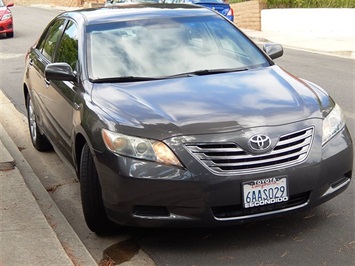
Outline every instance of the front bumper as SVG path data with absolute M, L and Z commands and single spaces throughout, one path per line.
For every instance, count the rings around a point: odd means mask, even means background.
M 13 20 L 11 19 L 7 19 L 9 20 L 0 21 L 0 34 L 5 33 L 13 32 Z
M 187 167 L 183 169 L 117 156 L 109 152 L 96 152 L 95 160 L 101 184 L 104 203 L 108 217 L 115 222 L 122 225 L 144 226 L 148 227 L 167 226 L 223 226 L 272 217 L 286 213 L 304 210 L 318 205 L 334 197 L 346 189 L 349 185 L 351 180 L 353 163 L 353 151 L 352 142 L 349 131 L 345 128 L 322 148 L 320 145 L 319 136 L 315 137 L 312 149 L 307 159 L 299 165 L 249 174 L 219 175 L 212 173 L 192 157 L 184 156 L 183 164 Z M 286 202 L 245 209 L 242 203 L 242 182 L 286 175 L 288 182 L 290 199 Z

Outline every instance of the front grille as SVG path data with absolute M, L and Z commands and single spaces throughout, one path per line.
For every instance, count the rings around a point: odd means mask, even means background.
M 307 129 L 287 134 L 280 137 L 276 145 L 272 151 L 266 154 L 261 154 L 255 155 L 249 154 L 241 148 L 235 143 L 230 142 L 226 143 L 189 143 L 185 145 L 192 155 L 200 161 L 204 165 L 213 172 L 218 173 L 233 173 L 258 172 L 271 169 L 279 168 L 300 163 L 306 159 L 310 150 L 313 138 L 313 128 L 309 128 Z
M 299 206 L 306 203 L 308 200 L 310 193 L 306 192 L 307 193 L 303 193 L 291 196 L 288 201 L 279 203 L 250 208 L 245 208 L 241 205 L 228 206 L 214 207 L 212 209 L 213 215 L 218 219 L 223 219 L 234 218 L 262 213 L 266 213 L 272 211 L 285 209 L 294 207 Z

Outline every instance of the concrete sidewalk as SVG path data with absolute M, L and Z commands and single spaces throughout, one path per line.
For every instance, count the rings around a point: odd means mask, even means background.
M 37 177 L 22 156 L 20 152 L 6 132 L 0 123 L 0 238 L 0 266 L 27 265 L 98 265 L 91 256 L 50 197 L 48 193 L 40 183 Z M 50 214 L 53 220 L 60 221 L 60 224 L 50 224 L 51 217 L 46 217 L 40 207 L 40 204 L 45 204 L 45 207 L 51 209 Z M 64 234 L 61 238 L 67 238 L 68 246 L 60 242 L 56 233 L 53 227 L 59 227 Z M 59 219 L 55 216 L 62 216 Z M 24 176 L 26 176 L 27 182 L 25 180 Z M 22 172 L 18 169 L 21 168 Z
M 1 197 L 0 204 L 0 265 L 4 266 L 9 265 L 74 265 L 58 239 L 41 210 L 36 200 L 26 184 L 22 175 L 16 166 L 17 162 L 8 151 L 9 146 L 13 145 L 11 138 L 8 135 L 0 123 L 0 193 Z
M 0 123 L 0 266 L 27 265 L 98 265 L 76 234 L 34 172 L 23 156 L 20 150 L 16 145 Z M 15 108 L 0 90 L 0 105 L 1 115 L 7 115 L 11 112 L 18 112 Z
M 256 31 L 245 29 L 241 29 L 244 33 L 250 37 L 253 41 L 258 42 L 272 42 L 281 44 L 283 47 L 297 49 L 317 53 L 332 55 L 348 58 L 355 59 L 355 32 L 353 37 L 338 37 L 340 36 L 333 37 L 325 36 L 321 34 L 305 32 L 303 33 L 288 33 L 290 34 L 282 33 L 270 32 Z

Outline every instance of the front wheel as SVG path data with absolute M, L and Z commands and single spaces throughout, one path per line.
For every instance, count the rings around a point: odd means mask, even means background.
M 47 151 L 52 149 L 52 147 L 45 135 L 41 134 L 41 133 L 38 128 L 36 115 L 32 100 L 30 96 L 31 95 L 28 95 L 27 100 L 27 115 L 30 134 L 32 143 L 35 148 L 39 151 Z
M 91 231 L 98 233 L 106 233 L 111 231 L 117 226 L 108 219 L 104 208 L 101 189 L 100 183 L 98 178 L 98 174 L 96 169 L 94 161 L 89 148 L 87 144 L 85 144 L 82 150 L 80 165 L 80 183 L 82 204 L 84 216 L 86 221 L 87 225 Z

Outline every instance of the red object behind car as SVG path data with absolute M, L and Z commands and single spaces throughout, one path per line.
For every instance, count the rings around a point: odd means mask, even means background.
M 14 5 L 13 1 L 8 4 L 6 4 L 1 0 L 0 1 L 0 34 L 6 33 L 6 37 L 10 37 L 10 38 L 14 36 L 13 25 L 13 21 L 12 14 L 9 8 L 10 7 Z

